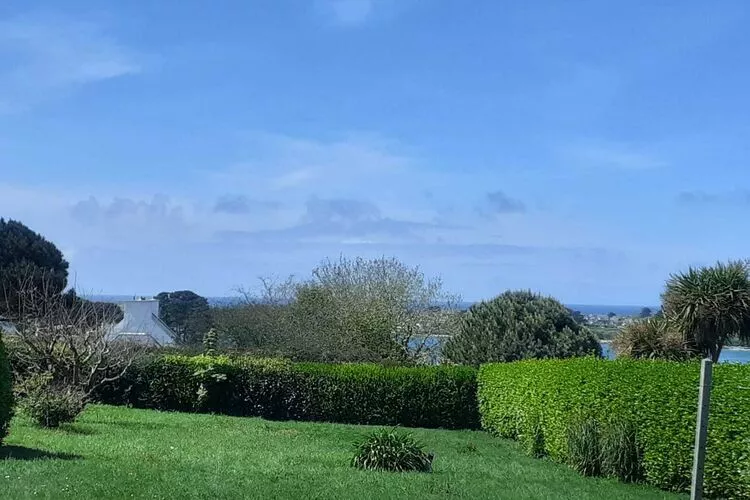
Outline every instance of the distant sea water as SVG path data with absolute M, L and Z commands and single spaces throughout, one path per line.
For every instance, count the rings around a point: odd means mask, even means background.
M 565 304 L 568 308 L 579 311 L 583 314 L 598 314 L 605 315 L 612 312 L 619 316 L 638 316 L 644 306 L 624 305 L 598 305 L 576 304 Z M 214 307 L 228 306 L 239 303 L 242 299 L 236 296 L 215 296 L 211 297 L 207 297 L 209 304 Z M 92 295 L 89 299 L 104 302 L 120 302 L 133 299 L 143 295 Z M 471 301 L 464 301 L 457 304 L 460 309 L 467 309 L 476 303 Z M 653 311 L 657 311 L 660 306 L 648 306 Z
M 750 349 L 742 347 L 725 347 L 721 353 L 719 363 L 734 363 L 745 364 L 750 363 Z M 615 359 L 615 353 L 608 342 L 602 342 L 602 353 L 607 359 Z

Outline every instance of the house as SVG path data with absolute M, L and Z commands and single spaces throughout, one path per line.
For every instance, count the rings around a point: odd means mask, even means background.
M 174 344 L 175 333 L 159 318 L 159 301 L 153 298 L 139 297 L 132 300 L 122 302 L 118 304 L 123 311 L 123 320 L 113 326 L 109 336 L 120 340 L 131 340 L 151 345 L 164 346 Z
M 18 333 L 15 325 L 8 319 L 0 315 L 0 334 L 7 335 L 13 335 Z

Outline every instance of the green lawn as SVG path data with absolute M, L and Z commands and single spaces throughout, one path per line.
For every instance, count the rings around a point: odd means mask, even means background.
M 368 427 L 288 422 L 270 422 L 258 419 L 160 412 L 92 405 L 76 424 L 59 430 L 42 430 L 17 417 L 4 447 L 0 449 L 0 499 L 62 498 L 224 498 L 344 498 L 348 499 L 391 498 L 422 498 L 602 499 L 649 499 L 682 497 L 640 486 L 627 485 L 608 480 L 584 478 L 563 466 L 523 456 L 514 443 L 472 431 L 413 430 L 415 435 L 436 455 L 433 474 L 401 474 L 358 471 L 350 467 L 351 442 L 367 431 Z

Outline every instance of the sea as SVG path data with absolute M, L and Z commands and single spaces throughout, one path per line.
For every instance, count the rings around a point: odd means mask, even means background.
M 725 347 L 721 353 L 719 361 L 721 363 L 731 363 L 746 364 L 750 363 L 750 348 L 742 347 Z M 615 354 L 609 342 L 602 342 L 602 353 L 607 359 L 615 359 Z

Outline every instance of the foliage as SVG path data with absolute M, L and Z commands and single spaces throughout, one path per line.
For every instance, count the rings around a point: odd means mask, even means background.
M 259 293 L 244 292 L 241 305 L 214 311 L 217 326 L 225 338 L 233 341 L 233 347 L 249 349 L 261 355 L 282 356 L 302 361 L 343 362 L 382 362 L 406 364 L 434 362 L 437 345 L 435 335 L 451 335 L 457 332 L 459 313 L 455 306 L 459 299 L 444 292 L 440 280 L 426 278 L 419 268 L 412 268 L 394 259 L 348 259 L 343 257 L 336 261 L 326 260 L 313 270 L 311 278 L 299 282 L 291 278 L 280 282 L 269 279 L 261 280 L 262 287 Z
M 204 336 L 212 326 L 212 314 L 207 299 L 191 291 L 160 292 L 156 297 L 159 302 L 159 316 L 172 330 L 176 334 L 175 342 L 180 345 L 191 345 L 200 344 Z
M 111 335 L 111 326 L 116 322 L 115 309 L 82 300 L 72 307 L 69 294 L 51 296 L 43 290 L 28 289 L 23 291 L 10 350 L 11 362 L 16 380 L 23 382 L 28 378 L 50 375 L 54 386 L 68 387 L 83 392 L 87 398 L 101 385 L 121 377 L 132 363 L 142 355 L 144 348 L 136 343 L 118 340 Z
M 569 465 L 584 476 L 598 476 L 601 472 L 601 460 L 600 431 L 598 422 L 593 417 L 577 417 L 568 424 L 567 433 L 567 460 Z
M 662 359 L 678 361 L 700 357 L 700 351 L 687 339 L 664 317 L 653 317 L 632 322 L 623 326 L 613 340 L 612 346 L 618 357 L 626 358 L 647 359 Z
M 651 317 L 653 315 L 653 311 L 648 307 L 643 307 L 639 313 L 639 317 L 643 319 Z
M 0 446 L 7 433 L 13 413 L 13 406 L 14 400 L 12 390 L 12 385 L 10 365 L 6 352 L 2 337 L 2 332 L 0 332 Z
M 355 444 L 356 453 L 352 460 L 352 466 L 365 470 L 401 472 L 432 472 L 433 455 L 425 452 L 421 444 L 410 434 L 400 432 L 395 429 L 381 429 L 372 432 L 361 441 Z
M 718 263 L 712 267 L 690 268 L 687 272 L 673 275 L 669 279 L 662 297 L 664 313 L 671 320 L 680 327 L 681 331 L 699 348 L 704 355 L 717 362 L 723 347 L 734 338 L 744 342 L 750 341 L 750 266 L 747 262 L 733 261 L 726 264 Z
M 97 393 L 97 398 L 104 402 L 165 410 L 198 411 L 244 416 L 260 416 L 271 419 L 321 421 L 375 425 L 397 425 L 411 427 L 478 428 L 475 370 L 464 367 L 391 367 L 363 364 L 328 365 L 317 363 L 297 363 L 276 359 L 217 356 L 160 356 L 136 364 L 123 379 L 107 386 Z
M 582 325 L 586 323 L 586 317 L 578 310 L 574 310 L 570 308 L 567 308 L 574 320 L 578 323 Z
M 545 451 L 543 427 L 539 416 L 535 415 L 530 417 L 524 424 L 524 427 L 518 437 L 525 452 L 530 456 L 536 458 L 540 458 L 544 457 L 546 453 Z
M 476 365 L 496 361 L 513 361 L 531 358 L 563 358 L 590 355 L 601 356 L 601 348 L 597 339 L 589 330 L 576 322 L 567 308 L 554 298 L 541 296 L 525 291 L 509 291 L 488 302 L 482 302 L 471 307 L 462 320 L 460 333 L 449 340 L 443 350 L 444 357 L 455 363 Z
M 0 498 L 16 500 L 48 499 L 63 500 L 94 499 L 286 499 L 367 500 L 440 499 L 470 500 L 491 498 L 535 500 L 564 499 L 589 500 L 676 500 L 682 498 L 650 487 L 580 477 L 558 464 L 524 457 L 514 444 L 482 432 L 426 429 L 409 429 L 436 457 L 433 474 L 404 474 L 361 471 L 351 468 L 351 443 L 368 431 L 356 426 L 334 424 L 294 422 L 142 410 L 91 404 L 76 422 L 60 433 L 40 429 L 23 419 L 16 420 L 5 447 L 0 448 L 1 490 Z M 475 444 L 469 453 L 467 443 Z
M 205 354 L 210 356 L 215 355 L 217 350 L 218 344 L 218 334 L 216 330 L 212 328 L 205 335 L 203 339 L 203 345 Z
M 603 428 L 601 437 L 602 471 L 605 475 L 615 477 L 624 482 L 637 482 L 642 480 L 644 475 L 643 466 L 643 450 L 639 439 L 637 425 L 629 420 L 615 419 L 610 421 L 608 425 Z
M 608 361 L 588 358 L 569 360 L 538 360 L 483 365 L 478 373 L 478 397 L 482 424 L 485 429 L 504 437 L 517 439 L 530 419 L 539 419 L 543 430 L 545 451 L 550 458 L 559 462 L 568 462 L 568 425 L 582 414 L 605 424 L 602 433 L 604 443 L 609 441 L 607 423 L 617 420 L 632 422 L 643 458 L 643 471 L 647 482 L 664 489 L 686 491 L 690 483 L 700 365 L 696 363 L 625 360 Z M 747 382 L 750 378 L 750 366 L 721 364 L 715 367 L 712 394 L 705 473 L 705 491 L 708 496 L 720 498 L 743 498 L 750 495 L 750 456 L 746 451 L 750 438 L 750 393 Z
M 70 316 L 77 322 L 84 324 L 89 327 L 96 327 L 101 326 L 100 321 L 106 321 L 110 323 L 119 323 L 123 318 L 123 311 L 117 304 L 106 302 L 90 301 L 85 298 L 78 296 L 75 289 L 71 289 L 61 295 L 60 300 L 60 305 L 69 311 Z
M 23 395 L 20 399 L 19 408 L 39 426 L 49 428 L 57 428 L 63 423 L 73 422 L 85 407 L 85 394 L 78 389 L 59 385 L 54 383 L 52 374 L 33 376 L 26 380 L 21 389 Z
M 52 243 L 20 222 L 0 218 L 0 315 L 15 318 L 19 311 L 20 303 L 23 299 L 21 292 L 30 288 L 45 292 L 49 296 L 57 296 L 66 288 L 68 275 L 68 264 L 59 249 Z

